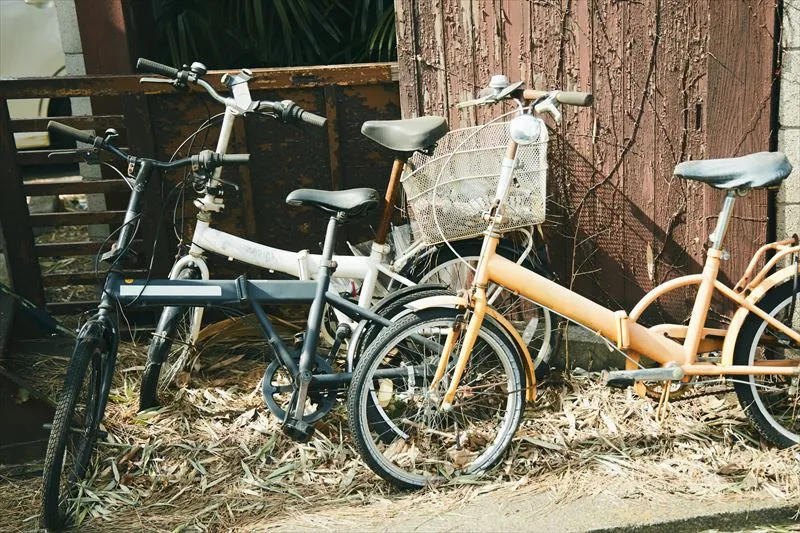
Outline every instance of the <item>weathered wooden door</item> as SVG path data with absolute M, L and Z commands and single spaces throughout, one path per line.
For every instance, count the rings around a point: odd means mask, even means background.
M 455 110 L 454 103 L 472 97 L 494 74 L 503 73 L 534 88 L 593 91 L 596 104 L 590 109 L 564 109 L 564 122 L 557 129 L 567 144 L 551 156 L 549 221 L 546 227 L 552 255 L 564 283 L 583 290 L 604 303 L 630 308 L 648 289 L 668 279 L 699 270 L 704 258 L 704 245 L 716 221 L 721 195 L 707 186 L 672 177 L 673 166 L 682 160 L 740 155 L 770 149 L 775 3 L 752 0 L 645 0 L 637 1 L 591 0 L 397 0 L 401 104 L 405 116 L 433 113 L 447 115 L 452 125 L 473 125 L 499 113 L 499 109 Z M 768 194 L 757 190 L 738 203 L 728 242 L 736 255 L 724 265 L 724 276 L 735 283 L 755 250 L 768 236 Z M 680 321 L 688 312 L 691 291 L 681 291 L 663 301 L 660 311 Z

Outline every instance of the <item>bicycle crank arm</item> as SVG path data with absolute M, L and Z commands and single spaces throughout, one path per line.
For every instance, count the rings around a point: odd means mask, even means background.
M 97 432 L 97 438 L 103 440 L 107 438 L 108 432 L 98 429 Z M 41 426 L 45 431 L 49 433 L 52 429 L 52 423 L 46 423 Z M 79 429 L 74 427 L 70 427 L 70 432 L 81 434 L 84 432 Z
M 641 369 L 625 371 L 602 371 L 601 378 L 604 385 L 617 388 L 625 388 L 631 386 L 637 381 L 650 382 L 673 381 L 680 381 L 684 376 L 684 372 L 681 367 L 676 366 L 672 367 L 660 367 L 648 369 Z

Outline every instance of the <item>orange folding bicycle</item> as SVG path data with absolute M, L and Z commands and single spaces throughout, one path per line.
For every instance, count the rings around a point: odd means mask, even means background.
M 793 170 L 784 154 L 763 152 L 736 158 L 686 162 L 675 167 L 675 176 L 703 182 L 727 192 L 702 272 L 673 279 L 653 289 L 628 313 L 606 308 L 496 254 L 499 228 L 520 209 L 539 209 L 543 221 L 546 171 L 547 127 L 533 114 L 548 111 L 558 118 L 557 104 L 590 105 L 591 94 L 524 90 L 521 84 L 494 83 L 493 91 L 467 105 L 492 103 L 514 98 L 520 106 L 513 121 L 475 128 L 450 154 L 428 169 L 422 168 L 403 178 L 410 208 L 423 232 L 446 236 L 453 208 L 485 198 L 483 245 L 471 289 L 465 295 L 425 298 L 410 305 L 413 311 L 382 333 L 358 362 L 348 397 L 349 424 L 360 454 L 375 472 L 400 487 L 419 487 L 454 476 L 483 473 L 501 458 L 520 422 L 525 401 L 535 399 L 536 385 L 529 353 L 517 330 L 487 304 L 487 295 L 500 286 L 604 336 L 628 357 L 626 369 L 604 373 L 607 384 L 617 386 L 659 386 L 665 404 L 673 387 L 698 376 L 714 376 L 733 383 L 740 404 L 762 436 L 780 447 L 800 444 L 800 312 L 797 307 L 800 244 L 797 237 L 765 245 L 754 256 L 741 280 L 731 289 L 717 279 L 724 241 L 736 199 L 754 188 L 778 186 Z M 662 324 L 647 328 L 637 322 L 645 310 L 665 293 L 687 286 L 698 286 L 689 325 Z M 738 306 L 726 330 L 704 327 L 714 290 Z M 380 369 L 405 367 L 404 377 L 380 378 Z M 771 249 L 775 253 L 757 273 L 759 261 Z M 493 127 L 493 134 L 478 141 L 479 129 Z M 499 176 L 496 162 L 503 157 Z M 491 184 L 489 197 L 483 192 Z

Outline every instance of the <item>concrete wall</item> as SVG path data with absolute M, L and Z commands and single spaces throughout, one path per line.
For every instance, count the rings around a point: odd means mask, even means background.
M 60 34 L 65 57 L 65 69 L 68 76 L 86 75 L 86 69 L 76 9 L 75 0 L 60 0 L 55 3 L 59 25 Z M 72 114 L 76 116 L 92 115 L 92 105 L 89 97 L 73 97 L 71 99 Z M 80 174 L 85 180 L 96 180 L 101 179 L 101 167 L 89 165 L 82 163 L 78 165 Z M 105 196 L 101 194 L 87 194 L 88 211 L 101 211 L 106 209 Z M 109 233 L 109 225 L 93 225 L 89 227 L 90 237 L 94 239 L 104 239 Z
M 782 43 L 782 59 L 779 113 L 778 149 L 787 154 L 794 168 L 793 172 L 780 189 L 777 200 L 777 238 L 781 239 L 800 231 L 800 0 L 784 0 L 784 9 Z

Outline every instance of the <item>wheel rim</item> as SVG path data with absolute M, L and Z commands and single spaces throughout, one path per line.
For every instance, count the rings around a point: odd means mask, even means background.
M 495 284 L 490 284 L 486 291 L 489 302 L 500 314 L 510 321 L 528 347 L 533 360 L 534 368 L 539 368 L 540 364 L 545 363 L 549 360 L 553 331 L 553 323 L 552 314 L 530 300 L 520 295 L 512 293 Z M 455 289 L 471 287 L 479 257 L 466 255 L 460 259 L 456 258 L 438 265 L 422 276 L 420 283 L 441 283 Z
M 508 358 L 497 355 L 504 350 L 496 338 L 481 331 L 460 384 L 451 412 L 445 413 L 437 408 L 449 383 L 448 372 L 444 380 L 433 390 L 428 386 L 439 358 L 433 350 L 428 350 L 408 337 L 416 333 L 424 333 L 426 337 L 442 345 L 453 319 L 426 321 L 423 326 L 405 330 L 388 349 L 384 349 L 371 363 L 359 402 L 361 418 L 368 422 L 362 425 L 363 437 L 373 456 L 392 477 L 416 485 L 422 485 L 455 475 L 479 473 L 493 463 L 506 448 L 516 425 L 521 399 L 515 386 Z M 376 369 L 399 366 L 416 375 L 411 386 L 408 378 L 372 379 Z M 454 354 L 461 344 L 458 340 Z M 370 412 L 370 407 L 380 413 Z
M 746 381 L 753 399 L 759 411 L 773 428 L 786 438 L 796 443 L 800 443 L 800 394 L 798 390 L 800 378 L 795 377 L 771 375 L 748 375 Z M 795 343 L 790 347 L 783 344 L 780 334 L 772 331 L 767 334 L 766 341 L 761 342 L 767 326 L 766 320 L 761 322 L 750 347 L 748 364 L 752 365 L 758 361 L 774 359 L 800 359 L 800 348 Z M 786 317 L 777 317 L 781 312 L 785 311 L 791 300 L 790 296 L 777 305 L 772 311 L 771 316 L 778 318 L 786 325 Z M 796 310 L 790 324 L 795 331 L 800 323 L 800 310 Z

